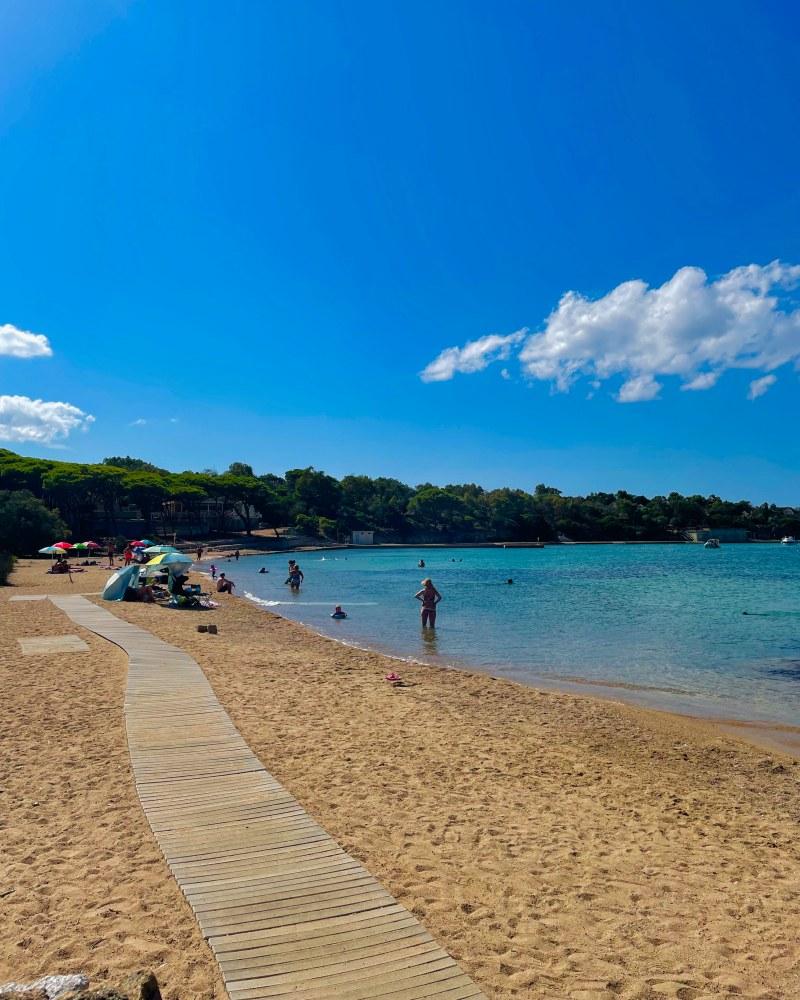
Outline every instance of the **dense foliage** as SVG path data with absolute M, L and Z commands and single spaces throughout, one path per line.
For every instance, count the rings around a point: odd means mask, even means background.
M 108 458 L 99 464 L 77 464 L 23 457 L 0 448 L 0 489 L 41 501 L 45 508 L 59 513 L 75 536 L 87 534 L 101 519 L 110 534 L 117 534 L 118 522 L 133 511 L 149 525 L 154 519 L 164 531 L 180 527 L 179 517 L 201 511 L 216 520 L 215 529 L 221 531 L 232 514 L 241 530 L 293 526 L 305 534 L 344 539 L 353 529 L 375 530 L 383 540 L 414 541 L 552 541 L 561 536 L 577 541 L 664 540 L 680 538 L 687 528 L 742 528 L 759 538 L 776 538 L 786 534 L 800 535 L 800 511 L 765 503 L 755 507 L 747 501 L 728 502 L 716 496 L 670 494 L 650 498 L 625 492 L 593 493 L 583 497 L 563 496 L 559 490 L 540 483 L 532 492 L 506 488 L 488 491 L 472 483 L 440 487 L 427 483 L 412 487 L 392 478 L 349 475 L 339 480 L 313 468 L 293 469 L 282 475 L 256 475 L 250 465 L 236 461 L 223 474 L 210 470 L 173 473 L 129 456 Z M 44 543 L 60 532 L 50 530 Z
M 0 584 L 5 584 L 13 563 L 13 555 L 31 553 L 64 537 L 66 527 L 61 518 L 28 490 L 0 490 Z

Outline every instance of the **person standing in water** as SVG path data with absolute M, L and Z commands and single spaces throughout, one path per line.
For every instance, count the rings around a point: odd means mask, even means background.
M 442 596 L 434 586 L 430 578 L 427 578 L 422 581 L 422 589 L 415 594 L 415 598 L 420 601 L 422 605 L 421 612 L 421 621 L 423 627 L 430 626 L 431 628 L 435 627 L 437 608 L 438 603 L 442 600 Z

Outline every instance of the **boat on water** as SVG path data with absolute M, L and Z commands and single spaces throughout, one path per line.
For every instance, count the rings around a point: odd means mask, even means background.
M 709 549 L 720 549 L 720 540 L 717 538 L 709 538 L 704 544 L 704 548 Z
M 781 544 L 786 545 L 794 545 L 799 544 L 797 540 L 794 536 L 786 535 L 781 540 Z

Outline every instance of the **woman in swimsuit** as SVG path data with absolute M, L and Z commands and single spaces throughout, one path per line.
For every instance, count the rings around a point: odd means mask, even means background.
M 416 593 L 414 597 L 422 603 L 421 614 L 422 627 L 428 626 L 435 627 L 436 615 L 436 607 L 442 599 L 442 595 L 435 588 L 430 578 L 427 578 L 421 582 L 423 589 Z

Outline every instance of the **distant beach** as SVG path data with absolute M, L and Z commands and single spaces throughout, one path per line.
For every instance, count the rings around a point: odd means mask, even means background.
M 795 931 L 800 912 L 800 858 L 795 827 L 800 808 L 799 764 L 783 754 L 754 749 L 708 724 L 592 698 L 537 690 L 488 675 L 409 664 L 345 647 L 243 600 L 220 595 L 220 609 L 203 614 L 130 604 L 106 605 L 197 658 L 246 741 L 315 818 L 415 913 L 490 997 L 707 1000 L 722 995 L 778 1000 L 800 994 L 800 950 Z M 11 638 L 0 653 L 4 742 L 15 750 L 4 757 L 5 895 L 0 912 L 0 978 L 19 978 L 57 970 L 90 972 L 97 985 L 138 963 L 155 968 L 167 1000 L 222 998 L 213 960 L 152 841 L 132 789 L 121 718 L 125 660 L 113 646 L 87 635 L 88 654 L 20 657 L 15 641 L 22 636 L 81 632 L 47 601 L 8 603 L 19 594 L 99 590 L 108 572 L 95 568 L 70 581 L 46 576 L 43 562 L 23 563 L 0 598 L 4 634 Z M 200 619 L 218 624 L 218 636 L 196 633 Z M 404 686 L 393 687 L 383 679 L 390 670 L 400 672 Z

